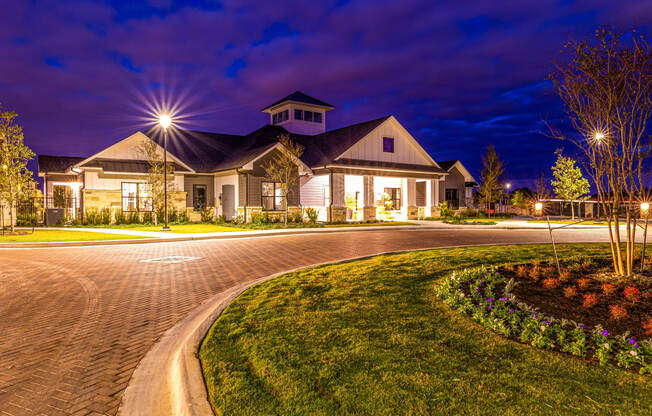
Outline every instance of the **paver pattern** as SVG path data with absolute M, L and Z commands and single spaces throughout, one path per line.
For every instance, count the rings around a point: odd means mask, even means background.
M 115 415 L 122 395 L 137 364 L 162 334 L 209 297 L 239 283 L 292 268 L 323 262 L 390 251 L 470 244 L 544 242 L 549 238 L 546 230 L 447 230 L 352 232 L 318 235 L 302 235 L 113 246 L 0 250 L 0 415 Z M 558 231 L 556 241 L 607 241 L 605 230 L 583 231 Z M 185 255 L 200 258 L 182 262 L 145 262 L 141 260 Z

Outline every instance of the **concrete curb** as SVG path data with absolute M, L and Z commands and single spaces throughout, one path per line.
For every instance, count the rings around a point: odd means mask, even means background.
M 146 415 L 157 416 L 181 415 L 186 416 L 205 416 L 214 414 L 209 400 L 198 355 L 199 348 L 210 328 L 230 303 L 246 290 L 263 282 L 279 276 L 308 268 L 371 258 L 376 256 L 437 249 L 460 248 L 464 247 L 549 244 L 544 242 L 523 242 L 525 243 L 483 244 L 468 244 L 382 252 L 313 264 L 276 273 L 237 286 L 215 295 L 200 305 L 168 331 L 162 337 L 147 353 L 137 366 L 124 393 L 118 412 L 118 416 Z
M 119 240 L 75 241 L 66 242 L 0 243 L 0 249 L 41 248 L 66 247 L 93 246 L 122 245 L 177 242 L 245 238 L 254 238 L 272 236 L 342 233 L 347 232 L 375 232 L 396 230 L 397 231 L 426 231 L 449 230 L 547 230 L 547 227 L 508 226 L 462 225 L 433 226 L 425 225 L 407 225 L 405 226 L 382 226 L 354 227 L 303 229 L 284 230 L 278 231 L 274 230 L 252 231 L 223 233 L 218 235 L 194 235 L 185 237 L 181 236 L 175 237 L 144 238 Z M 583 226 L 565 227 L 564 230 L 595 230 L 607 227 L 593 224 L 593 226 Z

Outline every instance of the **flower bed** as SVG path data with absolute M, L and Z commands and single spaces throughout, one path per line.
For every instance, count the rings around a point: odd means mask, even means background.
M 652 339 L 638 340 L 627 333 L 613 335 L 599 324 L 590 329 L 584 324 L 568 319 L 559 319 L 541 312 L 533 306 L 518 299 L 514 292 L 516 281 L 504 275 L 500 270 L 488 268 L 481 268 L 454 273 L 436 288 L 438 296 L 453 308 L 468 315 L 474 320 L 503 335 L 540 348 L 553 349 L 578 356 L 595 358 L 601 365 L 612 363 L 624 368 L 638 368 L 641 374 L 652 374 Z

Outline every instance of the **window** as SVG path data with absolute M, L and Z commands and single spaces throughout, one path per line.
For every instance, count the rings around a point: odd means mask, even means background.
M 294 119 L 297 120 L 303 120 L 303 111 L 298 109 L 295 109 L 294 112 Z
M 392 138 L 387 137 L 383 137 L 383 152 L 392 153 L 394 153 L 394 139 Z
M 274 124 L 278 124 L 288 120 L 289 116 L 289 110 L 285 110 L 272 115 L 272 123 Z
M 401 188 L 384 188 L 384 192 L 389 197 L 385 201 L 385 210 L 401 210 Z
M 153 207 L 151 185 L 143 183 L 130 183 L 122 182 L 122 210 L 127 212 L 132 211 L 152 211 Z
M 193 184 L 193 205 L 194 209 L 199 210 L 206 208 L 207 196 L 207 186 L 203 185 Z
M 278 114 L 273 114 L 272 116 L 272 120 L 273 124 L 277 124 L 278 120 Z
M 321 123 L 322 121 L 322 114 L 317 112 L 316 111 L 313 115 L 313 121 L 317 123 Z
M 285 210 L 286 199 L 284 195 L 280 184 L 272 182 L 261 182 L 261 203 L 263 210 L 271 211 L 274 210 Z
M 310 111 L 304 111 L 304 120 L 307 121 L 312 121 L 313 119 L 313 113 Z
M 445 196 L 446 202 L 453 206 L 455 208 L 459 207 L 458 189 L 452 188 L 447 188 L 445 191 Z

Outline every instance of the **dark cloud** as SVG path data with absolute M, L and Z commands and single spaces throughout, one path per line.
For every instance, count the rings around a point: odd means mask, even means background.
M 554 161 L 553 151 L 559 144 L 543 135 L 543 120 L 563 122 L 562 106 L 545 79 L 567 38 L 589 36 L 602 24 L 646 27 L 652 19 L 652 3 L 637 1 L 569 1 L 451 2 L 366 0 L 309 2 L 296 0 L 273 2 L 224 0 L 84 1 L 33 0 L 3 4 L 5 19 L 0 27 L 0 102 L 20 114 L 27 142 L 38 153 L 77 155 L 93 152 L 143 126 L 143 117 L 151 101 L 175 102 L 188 117 L 188 127 L 236 133 L 250 132 L 268 120 L 259 109 L 297 88 L 337 106 L 327 117 L 331 128 L 393 113 L 438 160 L 460 158 L 477 175 L 485 146 L 493 142 L 506 161 L 508 175 L 517 185 L 529 183 Z

